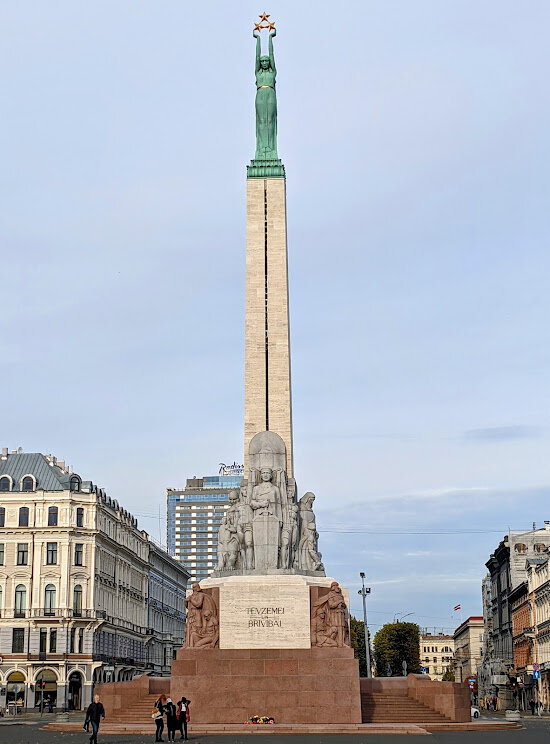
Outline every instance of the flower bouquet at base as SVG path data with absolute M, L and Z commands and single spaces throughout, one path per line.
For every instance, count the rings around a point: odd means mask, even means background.
M 275 722 L 274 718 L 269 716 L 264 716 L 252 715 L 248 720 L 244 722 L 245 725 L 252 724 L 274 724 Z

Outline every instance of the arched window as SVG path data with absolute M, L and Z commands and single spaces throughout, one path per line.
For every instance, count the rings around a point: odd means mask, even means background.
M 26 611 L 26 589 L 24 585 L 21 584 L 16 586 L 15 593 L 15 609 L 14 616 L 20 618 L 25 617 Z
M 19 526 L 21 526 L 28 527 L 29 523 L 29 508 L 27 507 L 20 507 L 19 512 Z
M 11 489 L 11 481 L 9 477 L 7 476 L 2 476 L 0 479 L 0 491 L 10 491 Z
M 73 598 L 73 615 L 76 617 L 82 617 L 82 589 L 81 585 L 77 585 L 74 587 Z
M 73 492 L 79 492 L 80 490 L 80 480 L 78 476 L 72 476 L 70 480 L 70 490 Z
M 34 489 L 34 478 L 31 476 L 26 476 L 22 479 L 21 490 L 24 491 L 33 491 Z
M 56 602 L 56 587 L 52 584 L 48 584 L 45 588 L 44 610 L 44 614 L 48 616 L 52 616 L 55 614 Z
M 56 506 L 51 506 L 48 510 L 48 526 L 57 526 L 58 522 L 58 507 Z

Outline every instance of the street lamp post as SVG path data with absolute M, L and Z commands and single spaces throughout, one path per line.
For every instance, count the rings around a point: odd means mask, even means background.
M 362 597 L 363 608 L 364 624 L 365 650 L 367 673 L 367 677 L 371 678 L 371 671 L 370 648 L 368 627 L 367 623 L 366 600 L 366 596 L 371 593 L 371 588 L 365 587 L 365 573 L 360 571 L 360 576 L 362 580 L 362 587 L 358 592 Z

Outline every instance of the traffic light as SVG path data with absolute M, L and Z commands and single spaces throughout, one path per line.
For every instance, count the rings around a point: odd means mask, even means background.
M 41 682 L 41 686 L 43 690 L 44 689 L 46 685 L 46 682 L 44 680 Z

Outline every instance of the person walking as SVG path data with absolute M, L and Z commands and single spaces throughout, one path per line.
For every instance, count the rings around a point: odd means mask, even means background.
M 171 698 L 167 698 L 165 709 L 167 723 L 168 741 L 175 741 L 175 732 L 178 727 L 177 710 L 175 705 L 172 701 Z
M 88 728 L 91 724 L 92 732 L 90 739 L 90 744 L 97 744 L 97 735 L 101 719 L 105 717 L 105 710 L 103 705 L 100 701 L 100 697 L 97 693 L 94 697 L 93 701 L 89 706 L 86 713 L 86 717 L 84 725 L 85 730 L 88 731 Z
M 535 704 L 535 700 L 531 697 L 529 703 L 530 709 L 531 707 L 532 716 L 534 716 L 536 703 Z
M 178 725 L 180 734 L 180 740 L 188 740 L 187 725 L 190 719 L 189 708 L 190 701 L 185 698 L 183 695 L 178 703 L 177 708 Z
M 153 712 L 152 716 L 155 722 L 156 726 L 155 742 L 163 742 L 162 735 L 164 728 L 164 722 L 163 717 L 165 712 L 165 708 L 167 701 L 166 695 L 161 695 L 155 704 L 155 709 Z

